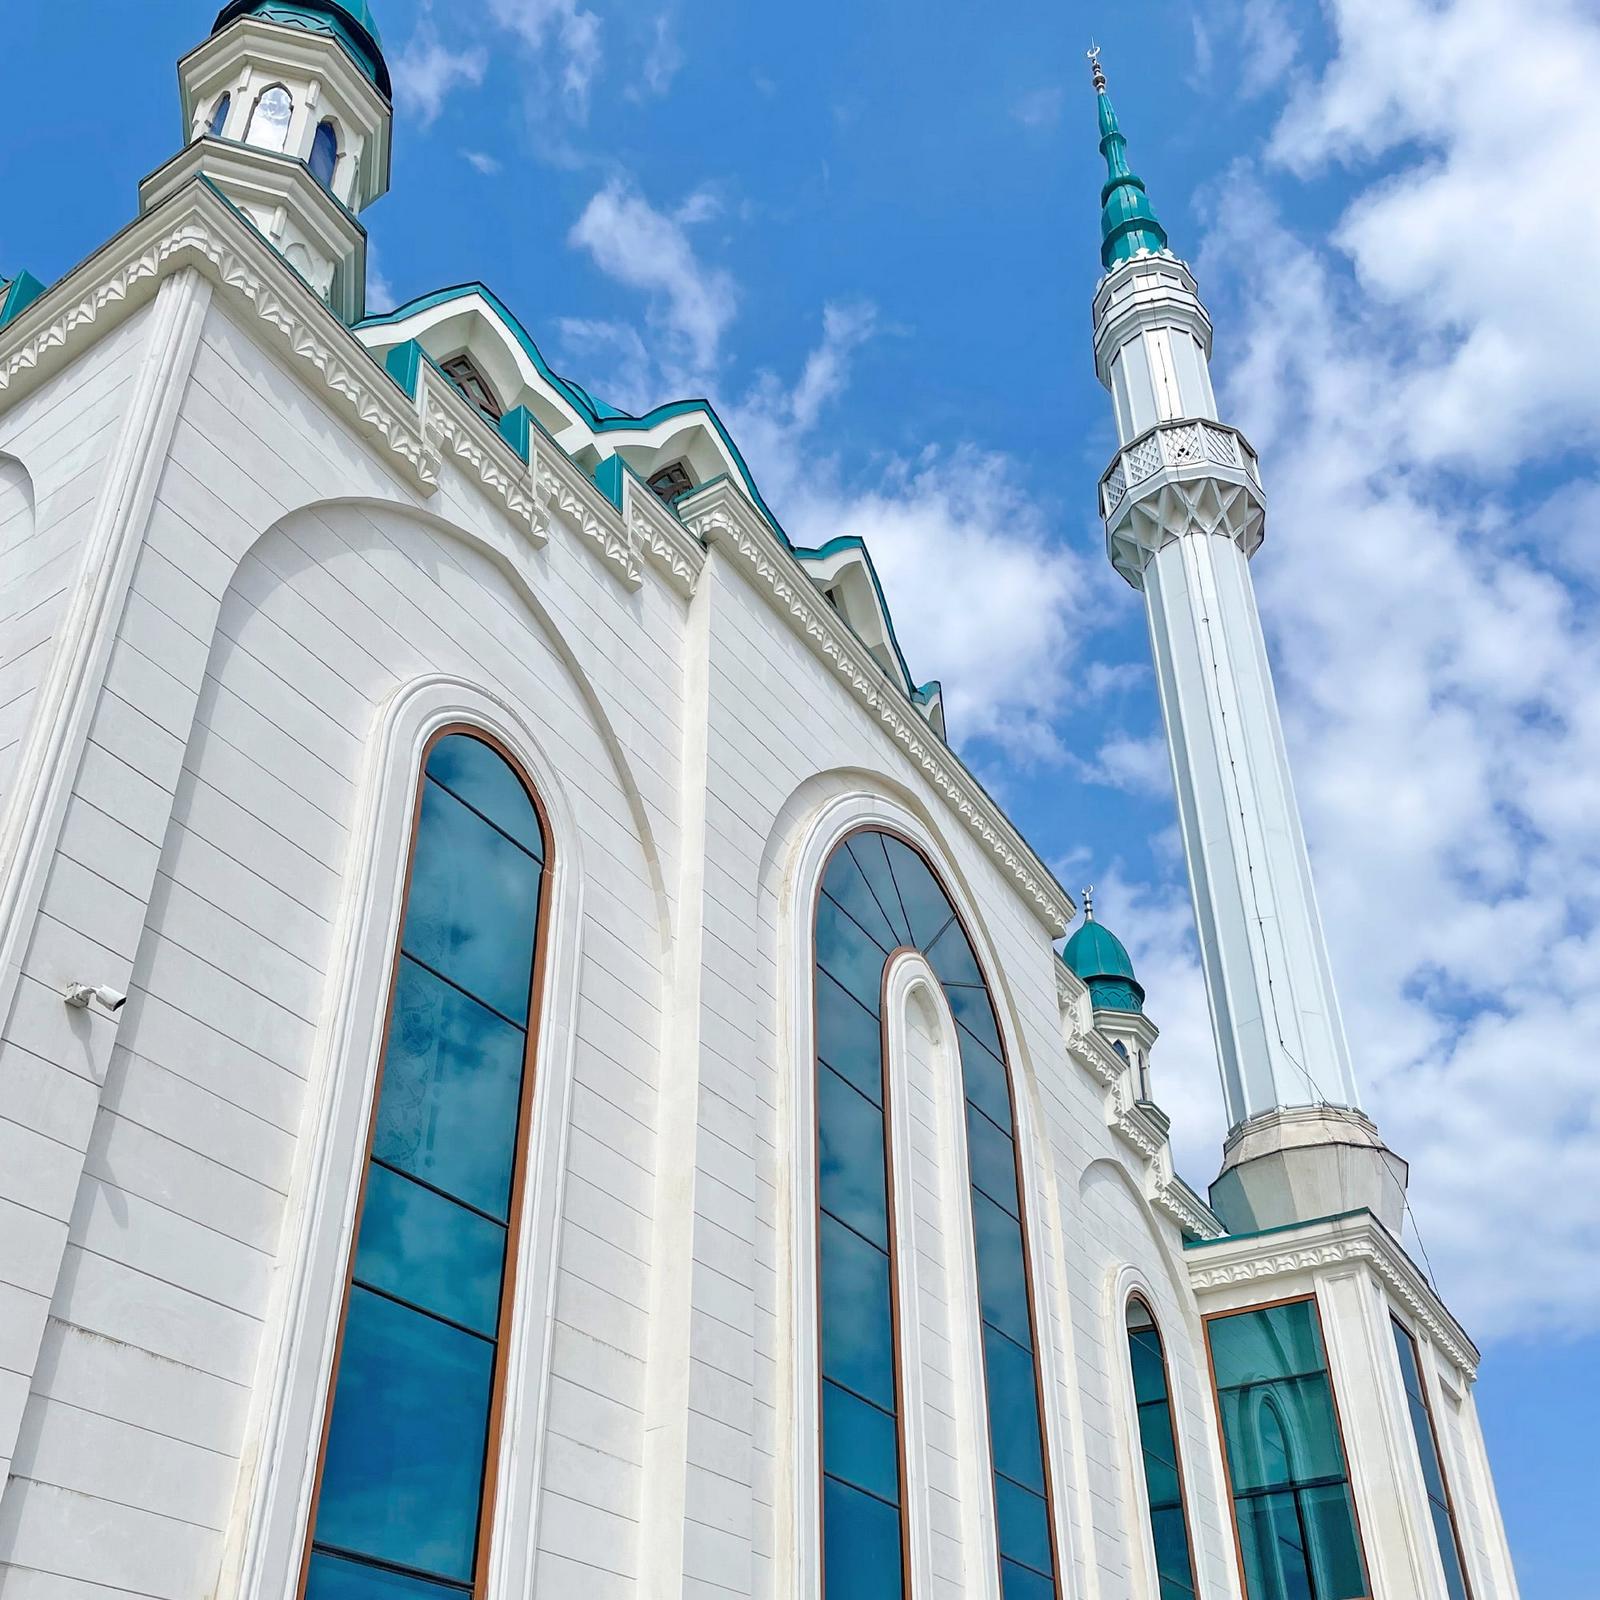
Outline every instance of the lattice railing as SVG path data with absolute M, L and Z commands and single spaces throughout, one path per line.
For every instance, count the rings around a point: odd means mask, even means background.
M 1160 423 L 1121 448 L 1100 481 L 1103 517 L 1113 516 L 1129 492 L 1166 467 L 1176 469 L 1209 464 L 1243 471 L 1260 487 L 1258 460 L 1244 437 L 1231 427 L 1203 420 L 1180 420 Z

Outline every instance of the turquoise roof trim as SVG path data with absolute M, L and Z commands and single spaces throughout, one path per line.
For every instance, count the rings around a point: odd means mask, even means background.
M 1156 217 L 1141 179 L 1131 171 L 1126 156 L 1127 141 L 1121 132 L 1114 108 L 1103 86 L 1096 87 L 1101 152 L 1106 161 L 1107 180 L 1101 191 L 1102 265 L 1107 270 L 1143 251 L 1159 251 L 1167 249 L 1168 235 Z
M 46 285 L 26 271 L 19 271 L 15 277 L 8 282 L 0 282 L 0 328 L 12 320 L 24 309 L 46 292 Z
M 213 35 L 241 15 L 252 15 L 283 25 L 333 37 L 387 99 L 392 97 L 392 86 L 376 24 L 367 0 L 229 0 L 217 17 L 213 30 Z
M 679 415 L 701 414 L 720 439 L 736 467 L 743 488 L 788 548 L 795 547 L 763 498 L 744 459 L 709 401 L 702 398 L 669 402 L 636 417 L 595 399 L 586 389 L 553 371 L 526 329 L 492 290 L 478 280 L 443 288 L 410 300 L 392 311 L 362 319 L 354 327 L 361 329 L 392 325 L 433 307 L 476 295 L 484 299 L 541 375 L 565 400 L 595 434 L 646 431 Z
M 921 691 L 914 683 L 896 635 L 890 610 L 879 578 L 864 540 L 854 535 L 841 535 L 829 540 L 821 547 L 792 547 L 797 558 L 804 562 L 823 560 L 843 549 L 856 549 L 861 553 L 888 630 L 890 643 L 902 676 L 904 690 L 915 700 Z M 927 700 L 937 688 L 937 682 L 922 687 L 928 689 Z M 927 703 L 925 698 L 918 703 Z

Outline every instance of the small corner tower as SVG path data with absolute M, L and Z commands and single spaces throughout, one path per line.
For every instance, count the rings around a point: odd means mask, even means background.
M 1135 974 L 1125 945 L 1094 915 L 1094 888 L 1083 890 L 1084 920 L 1068 940 L 1062 952 L 1062 961 L 1088 988 L 1095 1025 L 1132 1068 L 1137 1099 L 1146 1105 L 1154 1102 L 1150 1072 L 1150 1053 L 1159 1031 L 1144 1013 L 1145 990 Z
M 231 0 L 218 15 L 210 38 L 178 63 L 186 148 L 141 184 L 141 206 L 146 210 L 196 175 L 206 180 L 245 215 L 343 319 L 352 323 L 364 313 L 366 234 L 355 215 L 388 190 L 392 120 L 390 77 L 367 0 Z
M 1265 502 L 1256 455 L 1239 431 L 1219 421 L 1209 370 L 1213 328 L 1188 267 L 1173 254 L 1142 183 L 1131 168 L 1096 49 L 1091 54 L 1105 176 L 1101 217 L 1103 277 L 1093 299 L 1095 370 L 1112 395 L 1119 444 L 1099 487 L 1111 563 L 1144 597 L 1158 690 L 1170 752 L 1208 1000 L 1230 1129 L 1211 1202 L 1232 1232 L 1242 1232 L 1365 1207 L 1399 1235 L 1407 1173 L 1361 1110 L 1289 769 L 1248 563 L 1264 537 Z

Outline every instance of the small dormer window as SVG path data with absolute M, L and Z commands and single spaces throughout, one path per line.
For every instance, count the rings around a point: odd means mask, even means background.
M 324 188 L 331 189 L 338 156 L 338 139 L 336 130 L 331 120 L 324 120 L 319 125 L 315 133 L 309 164 L 312 174 Z
M 286 149 L 293 108 L 293 101 L 287 90 L 280 84 L 271 86 L 262 92 L 252 110 L 246 137 L 247 142 L 260 148 L 281 152 Z
M 694 487 L 694 483 L 684 462 L 679 460 L 657 471 L 647 480 L 649 488 L 666 504 L 670 504 L 678 497 Z
M 211 137 L 220 137 L 227 118 L 231 103 L 231 94 L 225 91 L 215 103 L 208 123 L 207 132 Z
M 487 381 L 469 355 L 463 352 L 442 362 L 441 369 L 463 396 L 491 422 L 498 423 L 504 415 L 504 409 Z

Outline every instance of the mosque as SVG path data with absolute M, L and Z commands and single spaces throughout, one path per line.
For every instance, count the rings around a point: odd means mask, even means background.
M 1407 1170 L 1359 1105 L 1249 573 L 1266 520 L 1262 463 L 1216 409 L 1210 318 L 1130 164 L 1097 62 L 1104 275 L 1093 298 L 1093 355 L 1120 441 L 1097 489 L 1111 560 L 1146 606 L 1230 1132 L 1205 1199 L 1173 1171 L 1154 1024 L 1124 946 L 1066 893 L 946 741 L 940 685 L 911 680 L 867 549 L 846 530 L 818 550 L 793 545 L 711 406 L 691 399 L 630 416 L 553 371 L 515 311 L 475 283 L 366 315 L 363 213 L 390 185 L 391 78 L 366 0 L 231 0 L 179 67 L 185 144 L 139 185 L 137 215 L 59 282 L 0 279 L 0 1587 L 5 1600 L 611 1600 L 955 1600 L 1511 1600 L 1517 1590 L 1473 1398 L 1477 1351 L 1400 1243 Z

